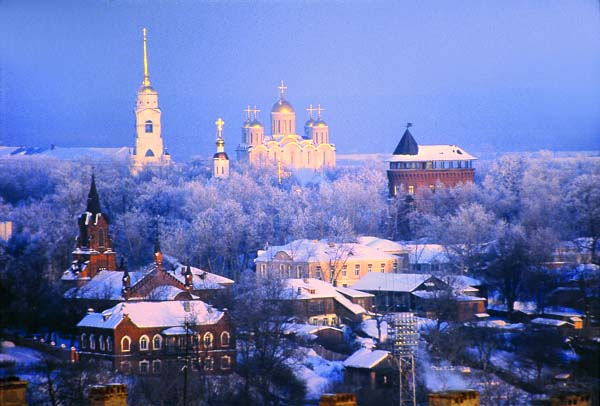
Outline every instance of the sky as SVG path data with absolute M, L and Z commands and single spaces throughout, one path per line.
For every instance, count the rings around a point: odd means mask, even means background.
M 295 107 L 299 134 L 307 117 L 306 106 L 320 103 L 338 153 L 391 153 L 402 136 L 406 122 L 414 123 L 411 132 L 420 144 L 456 144 L 474 153 L 544 150 L 600 150 L 600 8 L 598 0 L 408 1 L 290 1 L 94 0 L 52 1 L 0 0 L 0 145 L 58 146 L 134 146 L 135 98 L 143 77 L 142 27 L 147 27 L 150 80 L 159 94 L 164 142 L 176 161 L 215 152 L 215 119 L 223 116 L 226 147 L 232 157 L 239 142 L 247 104 L 258 105 L 259 117 L 270 134 L 270 109 L 277 99 L 279 81 L 285 79 L 287 100 Z

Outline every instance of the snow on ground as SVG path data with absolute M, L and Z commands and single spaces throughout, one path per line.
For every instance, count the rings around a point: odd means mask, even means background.
M 429 391 L 438 391 L 449 390 L 466 389 L 470 388 L 469 383 L 465 378 L 462 368 L 452 366 L 448 361 L 433 362 L 425 349 L 422 343 L 416 358 L 425 379 L 425 385 Z
M 16 365 L 23 366 L 32 365 L 38 363 L 42 357 L 42 353 L 38 351 L 25 347 L 16 346 L 11 342 L 3 341 L 2 345 L 0 357 L 0 362 L 4 359 L 8 361 L 15 360 Z
M 298 364 L 293 366 L 296 376 L 306 384 L 307 392 L 307 399 L 318 399 L 322 393 L 326 392 L 331 383 L 338 382 L 343 380 L 343 366 L 341 361 L 328 361 L 318 355 L 311 349 L 307 349 L 303 360 Z

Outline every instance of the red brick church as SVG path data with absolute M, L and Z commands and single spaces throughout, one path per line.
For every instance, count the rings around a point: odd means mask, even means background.
M 409 130 L 411 124 L 409 123 L 391 158 L 385 162 L 389 162 L 389 168 L 387 172 L 390 198 L 399 195 L 415 195 L 421 189 L 427 189 L 434 190 L 439 183 L 450 188 L 462 183 L 473 183 L 475 170 L 472 163 L 477 159 L 456 145 L 419 145 L 414 138 Z

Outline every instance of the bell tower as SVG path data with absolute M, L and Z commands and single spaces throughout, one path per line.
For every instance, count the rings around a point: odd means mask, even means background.
M 213 157 L 213 177 L 218 178 L 228 178 L 229 174 L 229 159 L 225 151 L 224 146 L 224 140 L 222 134 L 222 129 L 225 122 L 219 117 L 215 123 L 217 127 L 217 140 L 216 142 L 217 150 Z
M 162 165 L 170 163 L 170 155 L 165 152 L 161 135 L 161 111 L 158 105 L 158 94 L 151 85 L 148 72 L 147 41 L 147 32 L 145 28 L 143 30 L 143 57 L 144 74 L 142 84 L 138 91 L 135 111 L 136 119 L 136 138 L 135 149 L 132 157 L 133 165 L 132 172 L 138 172 L 144 165 Z

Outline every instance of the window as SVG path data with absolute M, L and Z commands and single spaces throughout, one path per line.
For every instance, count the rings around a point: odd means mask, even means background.
M 302 270 L 301 266 L 297 266 L 296 269 L 296 278 L 300 279 L 302 274 Z
M 397 273 L 398 269 L 398 264 L 399 263 L 395 262 L 393 264 L 393 272 L 396 273 Z
M 162 338 L 160 335 L 156 334 L 153 338 L 153 349 L 156 350 L 160 350 L 161 348 L 162 342 Z
M 148 350 L 148 344 L 149 340 L 147 336 L 145 335 L 143 335 L 140 339 L 139 343 L 140 347 L 140 350 L 144 351 Z
M 208 371 L 212 371 L 214 367 L 214 360 L 210 357 L 205 358 L 204 369 Z
M 371 264 L 366 265 L 368 266 L 368 272 L 372 272 L 373 265 Z
M 381 263 L 380 266 L 380 271 L 381 273 L 385 273 L 385 263 Z
M 122 361 L 120 364 L 120 369 L 123 370 L 121 371 L 126 373 L 130 372 L 131 368 L 131 364 L 130 361 Z
M 131 340 L 128 336 L 124 336 L 121 341 L 121 351 L 124 352 L 129 352 L 130 350 Z
M 151 149 L 148 149 L 145 154 L 145 157 L 154 157 L 155 155 Z
M 149 361 L 144 360 L 139 363 L 139 370 L 141 374 L 147 374 L 149 371 Z
M 100 247 L 104 247 L 104 230 L 100 229 L 98 232 L 98 243 Z
M 322 270 L 321 266 L 317 266 L 316 269 L 316 277 L 317 279 L 321 279 L 321 274 Z
M 99 337 L 99 347 L 101 351 L 105 351 L 105 343 L 104 338 L 101 334 Z
M 220 338 L 221 346 L 223 347 L 227 347 L 229 346 L 230 336 L 228 332 L 224 331 L 223 333 L 222 331 Z
M 157 374 L 161 372 L 161 361 L 159 360 L 154 360 L 152 364 L 152 372 L 155 374 Z
M 203 339 L 204 345 L 207 349 L 208 348 L 212 347 L 213 343 L 213 337 L 212 333 L 208 332 L 204 335 Z
M 113 348 L 112 342 L 112 338 L 111 337 L 107 337 L 106 340 L 106 349 L 108 352 L 112 352 Z
M 355 267 L 355 276 L 359 276 L 360 274 L 360 264 L 356 264 Z
M 409 185 L 408 188 L 408 194 L 410 195 L 414 195 L 415 191 L 415 189 L 413 185 Z
M 429 187 L 430 191 L 434 192 L 435 190 L 435 186 L 434 184 L 430 184 Z
M 89 344 L 90 350 L 95 350 L 95 338 L 94 334 L 91 334 L 89 338 Z
M 342 268 L 342 276 L 346 277 L 347 275 L 347 267 L 345 264 Z
M 151 120 L 147 120 L 145 123 L 145 133 L 152 133 L 153 131 L 153 124 Z
M 224 356 L 222 357 L 221 358 L 221 368 L 222 370 L 226 370 L 230 369 L 231 363 L 231 358 L 228 356 Z

